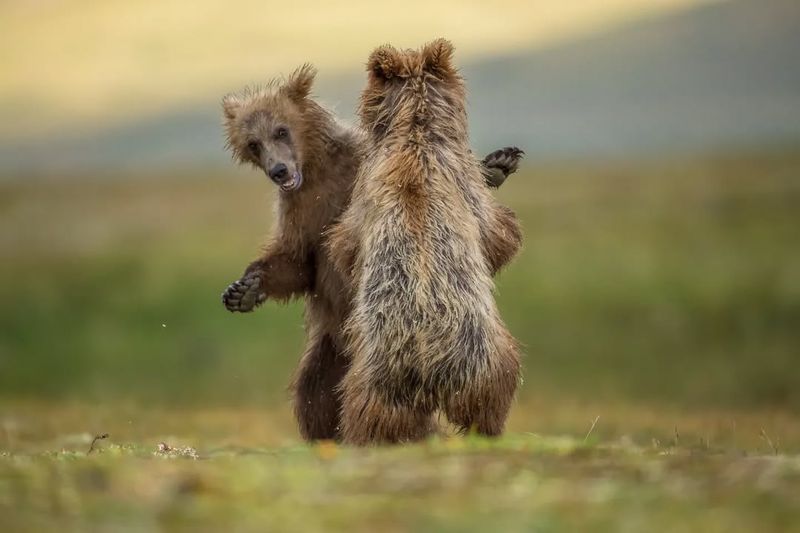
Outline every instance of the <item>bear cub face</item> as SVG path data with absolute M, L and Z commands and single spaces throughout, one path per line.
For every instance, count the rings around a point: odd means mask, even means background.
M 371 133 L 373 141 L 380 142 L 390 137 L 407 135 L 414 130 L 424 129 L 452 136 L 467 132 L 466 95 L 463 81 L 452 61 L 454 50 L 453 45 L 445 39 L 438 39 L 417 50 L 399 50 L 389 45 L 383 45 L 374 51 L 367 62 L 368 80 L 360 100 L 359 111 L 362 127 Z
M 287 79 L 274 81 L 265 87 L 247 88 L 243 92 L 225 95 L 222 102 L 227 143 L 235 159 L 242 163 L 248 163 L 260 169 L 285 193 L 299 190 L 303 183 L 303 166 L 304 112 L 316 72 L 310 65 L 305 65 L 296 71 Z

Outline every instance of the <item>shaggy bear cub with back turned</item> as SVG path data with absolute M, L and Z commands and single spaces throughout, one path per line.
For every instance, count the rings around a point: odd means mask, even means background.
M 263 254 L 247 268 L 241 279 L 230 285 L 223 295 L 223 302 L 229 311 L 250 312 L 267 299 L 282 300 L 305 295 L 306 347 L 292 384 L 293 406 L 301 434 L 306 439 L 339 439 L 340 382 L 349 364 L 342 332 L 344 321 L 350 310 L 349 279 L 334 269 L 324 248 L 328 230 L 348 205 L 366 139 L 362 131 L 342 124 L 310 96 L 316 70 L 306 64 L 286 79 L 277 79 L 266 86 L 228 95 L 223 100 L 224 122 L 228 145 L 236 159 L 263 171 L 278 187 L 276 202 L 276 222 Z M 492 152 L 484 161 L 487 184 L 498 186 L 507 175 L 515 171 L 522 152 L 513 147 Z
M 425 437 L 432 429 L 432 413 L 439 410 L 464 433 L 474 427 L 481 435 L 500 435 L 520 378 L 520 363 L 517 345 L 499 317 L 493 294 L 492 274 L 510 260 L 520 246 L 520 231 L 514 214 L 496 203 L 485 186 L 480 164 L 469 151 L 464 83 L 452 62 L 453 46 L 441 38 L 416 51 L 400 51 L 386 45 L 375 50 L 367 63 L 368 83 L 362 94 L 359 115 L 369 143 L 357 177 L 350 205 L 339 224 L 332 228 L 328 247 L 335 266 L 345 275 L 353 275 L 352 309 L 346 326 L 351 364 L 342 382 L 341 430 L 344 441 L 356 444 L 411 441 Z

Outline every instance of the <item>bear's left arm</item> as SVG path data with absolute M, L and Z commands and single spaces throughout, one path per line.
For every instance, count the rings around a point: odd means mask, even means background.
M 485 258 L 486 258 L 493 276 L 500 270 L 516 255 L 522 245 L 522 230 L 516 215 L 511 209 L 496 202 L 492 197 L 489 201 L 483 212 L 481 228 L 481 235 Z

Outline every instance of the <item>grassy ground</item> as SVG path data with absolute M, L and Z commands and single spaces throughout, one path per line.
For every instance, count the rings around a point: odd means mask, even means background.
M 0 184 L 0 503 L 3 530 L 36 530 L 46 527 L 150 529 L 155 526 L 216 529 L 231 521 L 243 528 L 394 530 L 531 529 L 784 530 L 797 523 L 800 485 L 800 374 L 795 369 L 800 346 L 800 249 L 797 245 L 800 155 L 788 154 L 629 164 L 543 165 L 527 162 L 533 170 L 513 177 L 498 194 L 518 212 L 526 227 L 525 251 L 498 279 L 498 300 L 504 317 L 525 348 L 525 381 L 509 421 L 510 436 L 495 442 L 444 438 L 408 448 L 368 450 L 300 446 L 286 403 L 285 387 L 303 344 L 302 305 L 267 305 L 250 316 L 229 315 L 219 304 L 219 294 L 253 256 L 269 225 L 268 184 L 252 173 L 169 173 L 131 181 L 122 176 L 94 176 L 80 182 L 31 179 Z M 159 443 L 196 449 L 198 458 L 153 456 Z M 86 456 L 92 436 L 107 433 L 97 450 Z
M 414 446 L 373 449 L 347 449 L 332 444 L 263 446 L 276 438 L 246 428 L 269 426 L 269 413 L 193 412 L 188 416 L 176 412 L 134 416 L 135 424 L 123 415 L 110 423 L 111 431 L 119 435 L 157 430 L 150 437 L 132 441 L 111 437 L 97 442 L 89 455 L 91 434 L 60 434 L 34 445 L 29 441 L 16 443 L 18 450 L 0 455 L 0 511 L 6 531 L 52 529 L 151 530 L 155 528 L 204 530 L 345 531 L 576 531 L 779 531 L 800 530 L 800 457 L 781 453 L 765 443 L 761 451 L 684 443 L 681 435 L 669 442 L 654 441 L 644 446 L 629 438 L 605 440 L 592 433 L 582 436 L 512 434 L 492 442 L 475 437 L 439 438 Z M 196 435 L 179 437 L 162 434 L 167 428 L 190 429 Z M 73 410 L 61 415 L 76 416 L 87 411 Z M 242 445 L 255 437 L 262 445 Z

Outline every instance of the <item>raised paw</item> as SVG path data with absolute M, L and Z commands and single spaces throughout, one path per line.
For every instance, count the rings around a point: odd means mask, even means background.
M 495 151 L 487 155 L 482 162 L 485 180 L 488 186 L 496 188 L 500 187 L 509 175 L 517 171 L 519 163 L 524 155 L 524 151 L 516 147 L 506 147 Z
M 229 285 L 222 295 L 222 301 L 228 311 L 235 312 L 250 312 L 259 305 L 266 299 L 266 295 L 261 290 L 261 272 L 256 269 L 244 275 L 241 279 Z

